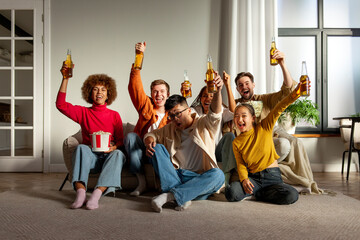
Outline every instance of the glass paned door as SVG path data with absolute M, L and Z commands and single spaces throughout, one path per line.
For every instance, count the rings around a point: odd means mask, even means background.
M 5 0 L 0 7 L 0 81 L 1 85 L 0 92 L 0 172 L 17 171 L 42 171 L 43 161 L 42 155 L 43 143 L 43 132 L 42 127 L 43 111 L 42 107 L 43 99 L 42 95 L 43 87 L 42 33 L 43 25 L 42 20 L 43 4 L 43 0 Z

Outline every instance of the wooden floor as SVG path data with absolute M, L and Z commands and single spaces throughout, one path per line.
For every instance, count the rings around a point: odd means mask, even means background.
M 58 189 L 60 186 L 66 174 L 64 173 L 53 173 L 49 174 L 35 173 L 0 173 L 0 192 L 12 190 L 16 190 L 21 191 L 21 189 L 34 189 L 38 190 L 45 189 Z M 334 191 L 341 192 L 346 195 L 354 198 L 360 200 L 360 176 L 359 172 L 351 172 L 350 174 L 349 181 L 346 181 L 346 175 L 342 176 L 341 173 L 314 173 L 314 178 L 320 188 Z M 71 189 L 70 183 L 66 183 L 64 189 Z

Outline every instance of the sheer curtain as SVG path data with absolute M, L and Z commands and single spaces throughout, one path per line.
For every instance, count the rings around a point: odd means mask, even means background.
M 280 71 L 279 66 L 271 67 L 269 63 L 269 53 L 271 42 L 273 36 L 277 37 L 277 0 L 223 0 L 221 12 L 221 29 L 219 63 L 219 71 L 226 70 L 231 76 L 233 92 L 236 98 L 241 97 L 236 90 L 234 79 L 239 72 L 248 71 L 254 75 L 255 85 L 255 92 L 259 94 L 272 92 L 280 89 L 281 84 L 275 82 L 277 72 Z

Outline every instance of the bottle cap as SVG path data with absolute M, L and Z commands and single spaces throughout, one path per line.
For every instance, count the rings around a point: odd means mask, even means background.
M 189 80 L 187 73 L 187 70 L 184 70 L 184 78 L 185 82 L 187 80 Z
M 206 61 L 211 62 L 212 62 L 212 59 L 210 54 L 208 54 L 208 60 Z

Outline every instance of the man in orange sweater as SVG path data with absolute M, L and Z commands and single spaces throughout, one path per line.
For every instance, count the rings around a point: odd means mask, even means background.
M 135 69 L 132 65 L 128 88 L 129 94 L 135 108 L 139 114 L 139 118 L 133 132 L 128 134 L 124 139 L 124 143 L 130 162 L 130 169 L 132 173 L 136 174 L 138 181 L 138 186 L 133 192 L 129 193 L 134 196 L 139 196 L 146 188 L 146 184 L 145 177 L 141 169 L 142 163 L 146 157 L 145 156 L 145 146 L 142 140 L 143 137 L 146 133 L 164 126 L 168 123 L 168 114 L 165 110 L 165 103 L 170 93 L 170 89 L 169 85 L 166 81 L 159 79 L 152 82 L 150 87 L 151 93 L 151 97 L 147 96 L 144 90 L 139 69 Z M 134 48 L 138 51 L 144 52 L 146 48 L 146 42 L 142 43 L 137 43 Z

